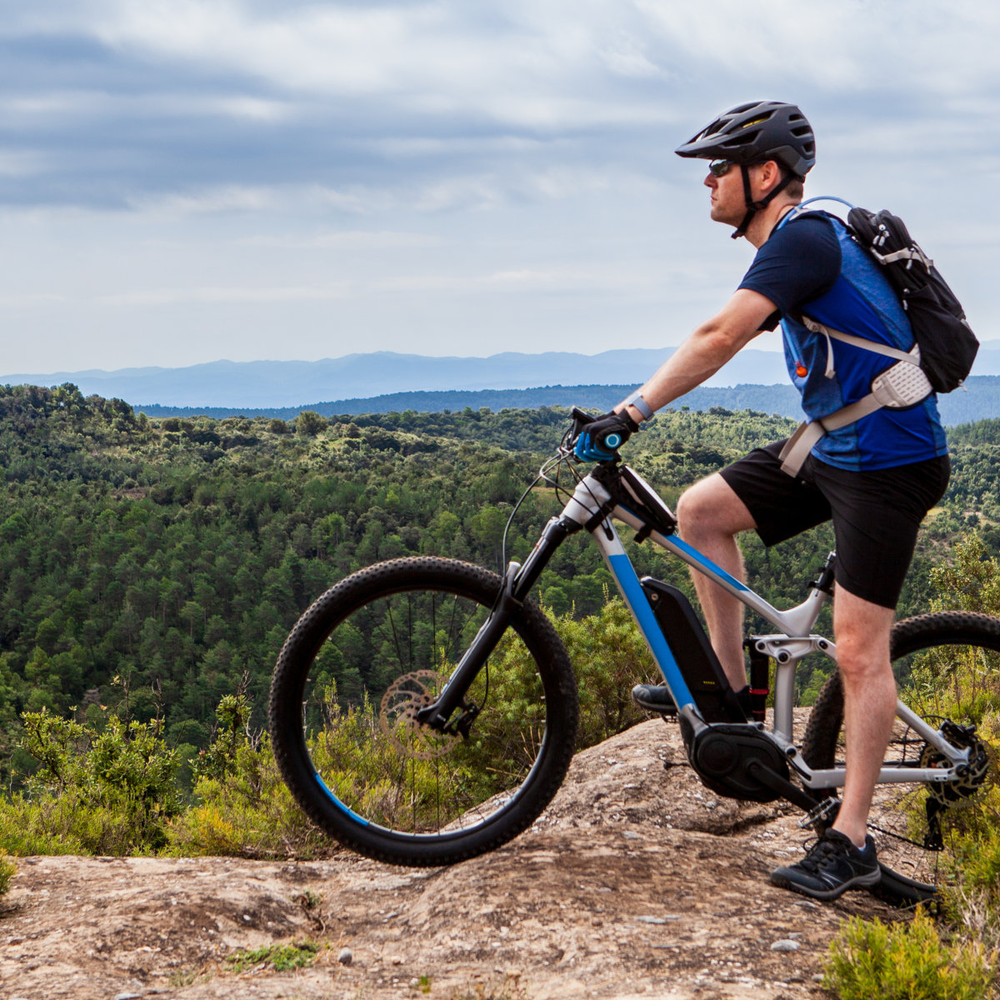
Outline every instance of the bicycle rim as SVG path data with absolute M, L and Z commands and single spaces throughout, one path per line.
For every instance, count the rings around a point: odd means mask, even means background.
M 576 685 L 564 650 L 549 621 L 530 604 L 514 612 L 512 623 L 465 697 L 466 730 L 441 733 L 418 723 L 416 713 L 436 698 L 461 656 L 489 614 L 500 588 L 500 578 L 478 567 L 443 559 L 395 560 L 361 571 L 334 587 L 305 614 L 282 649 L 272 686 L 272 736 L 282 773 L 299 802 L 316 822 L 351 848 L 381 860 L 420 865 L 450 863 L 496 847 L 530 825 L 552 797 L 571 759 L 576 727 Z

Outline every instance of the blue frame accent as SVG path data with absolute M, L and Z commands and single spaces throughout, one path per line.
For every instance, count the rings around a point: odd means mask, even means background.
M 626 554 L 608 555 L 608 564 L 650 648 L 678 708 L 694 703 L 694 699 L 662 632 L 637 575 Z
M 735 589 L 744 592 L 752 593 L 748 587 L 675 535 L 671 535 L 667 541 L 670 546 L 675 547 L 685 553 L 711 573 Z

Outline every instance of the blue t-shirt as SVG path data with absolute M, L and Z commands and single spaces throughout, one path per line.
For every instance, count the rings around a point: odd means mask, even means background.
M 870 394 L 872 378 L 895 363 L 894 359 L 810 332 L 801 321 L 802 313 L 827 327 L 907 351 L 915 344 L 909 321 L 883 272 L 850 237 L 841 221 L 822 212 L 806 212 L 774 231 L 760 249 L 739 287 L 757 291 L 775 303 L 777 311 L 764 326 L 771 330 L 781 319 L 786 362 L 792 382 L 801 393 L 804 412 L 814 421 Z M 945 435 L 938 414 L 934 395 L 906 409 L 882 408 L 854 423 L 824 435 L 813 449 L 814 456 L 831 465 L 850 470 L 875 470 L 922 461 L 947 454 Z

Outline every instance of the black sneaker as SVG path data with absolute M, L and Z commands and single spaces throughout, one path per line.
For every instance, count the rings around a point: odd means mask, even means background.
M 802 861 L 786 867 L 779 867 L 770 876 L 771 883 L 816 899 L 829 901 L 837 898 L 849 889 L 875 886 L 880 880 L 881 874 L 872 837 L 866 836 L 865 847 L 859 850 L 850 839 L 838 831 L 830 828 L 812 846 Z
M 633 701 L 640 707 L 648 711 L 664 714 L 677 714 L 677 707 L 668 689 L 663 685 L 640 684 L 633 687 L 631 694 Z

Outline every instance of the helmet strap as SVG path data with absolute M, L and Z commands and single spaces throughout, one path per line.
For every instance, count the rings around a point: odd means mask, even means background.
M 740 164 L 744 193 L 747 211 L 738 228 L 732 233 L 731 238 L 736 239 L 744 236 L 757 212 L 767 207 L 770 203 L 791 181 L 794 175 L 789 171 L 782 171 L 783 175 L 778 185 L 762 199 L 758 201 L 753 200 L 748 166 Z

